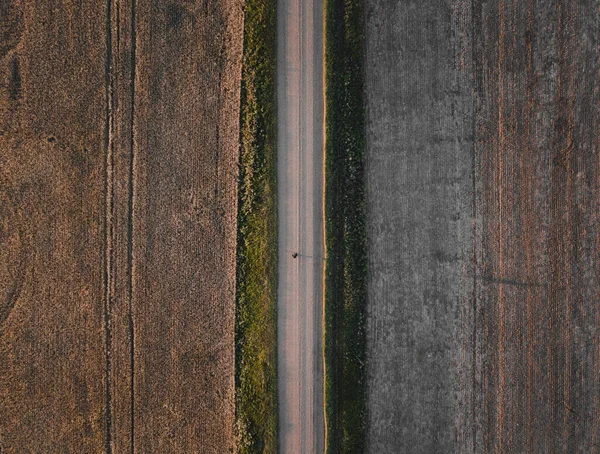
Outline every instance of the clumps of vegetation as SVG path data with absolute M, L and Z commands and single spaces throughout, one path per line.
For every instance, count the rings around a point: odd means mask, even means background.
M 277 223 L 276 202 L 276 81 L 275 63 L 276 55 L 276 0 L 246 0 L 241 99 L 241 139 L 238 223 L 236 316 L 236 424 L 237 452 L 242 453 L 275 453 L 277 449 L 276 322 Z
M 365 351 L 366 347 L 365 333 L 367 280 L 365 177 L 364 166 L 365 126 L 363 52 L 363 0 L 326 0 L 326 188 L 326 246 L 327 252 L 325 306 L 325 333 L 327 448 L 328 453 L 357 453 L 365 451 L 366 397 Z

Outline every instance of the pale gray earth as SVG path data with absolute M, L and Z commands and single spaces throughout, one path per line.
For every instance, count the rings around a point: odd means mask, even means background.
M 470 56 L 463 53 L 463 41 L 468 39 L 464 23 L 469 17 L 466 2 L 448 1 L 415 2 L 380 0 L 366 0 L 367 187 L 369 268 L 368 299 L 368 451 L 374 454 L 397 453 L 438 453 L 465 452 L 455 446 L 468 446 L 472 421 L 461 417 L 470 403 L 472 379 L 471 360 L 473 264 L 473 149 L 472 136 Z

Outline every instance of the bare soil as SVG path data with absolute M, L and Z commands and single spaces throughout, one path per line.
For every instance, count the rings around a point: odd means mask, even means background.
M 35 452 L 190 452 L 230 452 L 234 450 L 234 334 L 237 177 L 243 9 L 240 2 L 229 0 L 213 2 L 87 2 L 2 2 L 0 60 L 0 451 L 10 453 Z
M 598 335 L 600 274 L 598 217 L 599 213 L 598 93 L 598 40 L 600 36 L 598 9 L 584 2 L 488 2 L 444 1 L 397 4 L 366 0 L 367 157 L 369 253 L 368 383 L 368 435 L 369 453 L 491 452 L 596 452 L 598 447 L 600 395 L 597 372 L 600 363 Z

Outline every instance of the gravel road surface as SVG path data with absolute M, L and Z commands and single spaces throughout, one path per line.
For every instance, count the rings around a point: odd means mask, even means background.
M 324 447 L 323 373 L 322 348 L 323 274 L 323 12 L 322 0 L 280 0 L 278 4 L 278 156 L 279 275 L 278 292 L 278 375 L 280 424 L 279 446 L 282 453 L 321 453 Z

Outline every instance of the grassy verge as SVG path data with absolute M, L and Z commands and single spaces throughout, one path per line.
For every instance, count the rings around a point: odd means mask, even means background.
M 276 47 L 275 42 L 276 0 L 246 0 L 241 100 L 241 142 L 238 220 L 236 322 L 236 432 L 238 453 L 275 453 L 277 449 L 276 326 L 276 290 L 277 254 L 276 171 L 276 100 L 275 69 Z
M 365 395 L 365 337 L 367 268 L 366 245 L 364 163 L 365 117 L 363 93 L 364 80 L 363 63 L 363 0 L 326 0 L 326 151 L 326 193 L 325 197 L 327 265 L 326 269 L 325 326 L 327 453 L 359 453 L 365 450 Z

